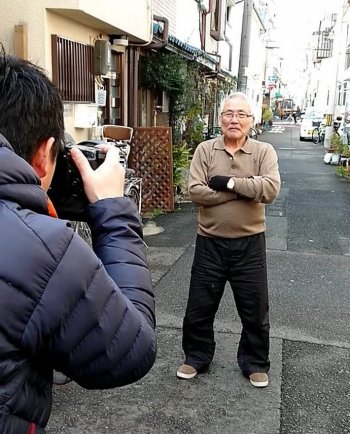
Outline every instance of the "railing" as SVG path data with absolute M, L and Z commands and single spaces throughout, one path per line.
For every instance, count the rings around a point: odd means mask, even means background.
M 81 102 L 95 102 L 95 97 L 94 70 L 93 65 L 93 47 L 62 38 L 56 35 L 52 35 L 52 57 L 53 81 L 61 92 L 64 101 Z

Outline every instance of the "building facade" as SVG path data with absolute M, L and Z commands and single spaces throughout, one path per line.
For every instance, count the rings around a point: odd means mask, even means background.
M 25 3 L 15 0 L 11 2 L 0 0 L 0 5 L 2 12 L 0 20 L 0 40 L 6 52 L 32 61 L 43 67 L 53 79 L 62 92 L 65 103 L 65 127 L 77 140 L 86 138 L 99 123 L 104 120 L 108 123 L 126 124 L 130 123 L 130 98 L 128 90 L 131 84 L 128 67 L 134 51 L 140 46 L 151 43 L 153 35 L 153 0 L 102 0 L 95 2 L 84 0 L 35 0 Z M 107 91 L 103 103 L 96 98 L 102 94 L 98 90 L 103 88 Z M 99 60 L 96 59 L 95 44 L 100 42 Z M 107 67 L 101 63 L 109 63 Z

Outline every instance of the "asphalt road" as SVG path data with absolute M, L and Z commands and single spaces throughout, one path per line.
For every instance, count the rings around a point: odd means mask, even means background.
M 335 167 L 323 164 L 324 148 L 309 142 L 300 142 L 298 127 L 277 125 L 269 132 L 263 133 L 258 139 L 272 143 L 278 152 L 282 179 L 282 188 L 278 199 L 266 209 L 271 322 L 271 367 L 269 388 L 259 390 L 252 387 L 240 373 L 235 360 L 240 327 L 231 292 L 228 286 L 218 312 L 215 324 L 217 349 L 210 371 L 190 381 L 178 380 L 175 375 L 177 366 L 182 362 L 181 337 L 181 325 L 186 302 L 196 229 L 196 209 L 190 204 L 181 204 L 175 212 L 157 217 L 154 222 L 165 231 L 146 237 L 148 257 L 154 282 L 157 304 L 158 338 L 159 349 L 156 363 L 150 373 L 138 383 L 123 388 L 104 391 L 86 391 L 74 384 L 54 387 L 54 402 L 52 415 L 48 428 L 48 434 L 117 433 L 121 434 L 138 433 L 161 434 L 165 433 L 278 434 L 350 434 L 350 336 L 349 317 L 350 295 L 350 184 L 335 176 Z

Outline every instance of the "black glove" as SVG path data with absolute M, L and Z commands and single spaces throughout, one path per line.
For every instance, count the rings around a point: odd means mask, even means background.
M 227 188 L 227 184 L 231 177 L 229 176 L 215 176 L 211 178 L 208 183 L 209 188 L 216 191 L 224 191 L 228 190 Z

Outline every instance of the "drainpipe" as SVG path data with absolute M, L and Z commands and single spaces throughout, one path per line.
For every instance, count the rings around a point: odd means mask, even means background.
M 164 23 L 163 36 L 163 41 L 157 42 L 153 42 L 146 46 L 145 49 L 159 49 L 163 48 L 168 44 L 169 30 L 169 20 L 166 18 L 161 16 L 155 15 L 153 17 L 154 21 L 156 21 Z
M 226 36 L 225 35 L 225 40 L 229 47 L 229 68 L 228 66 L 229 71 L 232 71 L 232 57 L 233 49 L 233 45 L 229 38 Z
M 128 53 L 129 69 L 129 79 L 128 106 L 128 125 L 136 126 L 136 122 L 138 118 L 138 70 L 139 52 L 139 48 L 131 48 Z
M 218 62 L 216 64 L 215 69 L 216 67 L 216 72 L 219 73 L 221 69 L 221 63 L 222 55 L 221 55 L 217 53 L 208 53 L 209 56 L 214 56 L 218 58 Z

